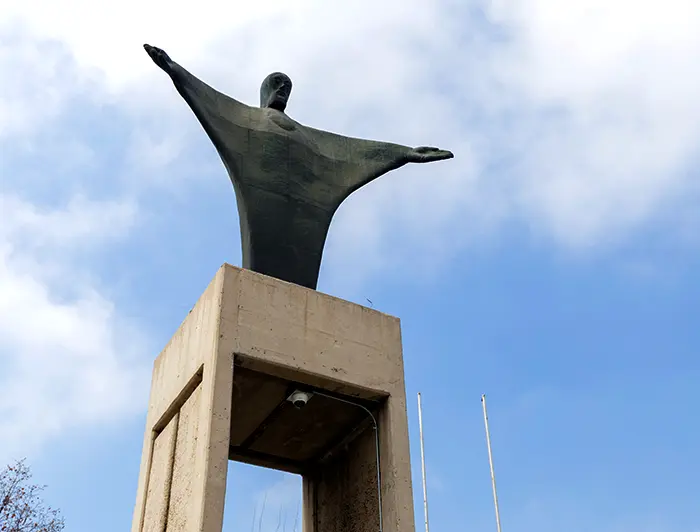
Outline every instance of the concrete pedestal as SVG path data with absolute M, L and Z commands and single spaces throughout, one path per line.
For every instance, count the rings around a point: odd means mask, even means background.
M 303 478 L 303 532 L 379 532 L 379 505 L 375 439 L 378 434 L 383 532 L 414 532 L 412 492 L 400 325 L 396 318 L 321 293 L 224 264 L 162 353 L 155 360 L 132 532 L 220 532 L 222 527 L 228 459 L 301 474 Z M 313 393 L 307 405 L 297 410 L 286 398 L 296 389 Z M 376 434 L 370 412 L 378 422 Z

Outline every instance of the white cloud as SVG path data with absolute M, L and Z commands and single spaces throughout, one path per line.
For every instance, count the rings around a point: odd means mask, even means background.
M 87 83 L 89 71 L 78 72 L 71 68 L 70 51 L 61 48 L 45 38 L 37 39 L 27 38 L 25 28 L 20 19 L 16 24 L 12 24 L 0 14 L 0 71 L 3 81 L 0 85 L 0 141 L 5 140 L 10 136 L 27 135 L 46 125 L 59 116 L 69 97 L 80 91 L 82 83 Z
M 505 88 L 504 110 L 513 113 L 514 138 L 523 142 L 515 170 L 519 203 L 527 218 L 568 245 L 595 245 L 648 222 L 684 194 L 696 191 L 686 171 L 697 157 L 700 138 L 700 102 L 696 96 L 700 88 L 700 67 L 695 59 L 700 51 L 700 37 L 695 29 L 700 21 L 700 4 L 691 0 L 653 1 L 603 0 L 559 2 L 552 0 L 500 0 L 489 3 L 490 19 L 508 30 L 510 40 L 491 50 L 489 71 L 495 84 Z
M 662 218 L 686 236 L 698 217 L 687 215 L 687 205 L 697 206 L 696 188 L 688 172 L 697 157 L 700 121 L 700 67 L 696 60 L 700 52 L 700 4 L 694 1 L 502 0 L 464 2 L 404 0 L 337 2 L 318 1 L 246 3 L 202 0 L 194 7 L 162 0 L 113 2 L 8 0 L 0 15 L 0 139 L 56 128 L 69 102 L 108 103 L 120 111 L 132 129 L 131 161 L 158 186 L 171 186 L 173 169 L 183 167 L 208 141 L 167 79 L 149 60 L 141 48 L 143 41 L 165 48 L 172 57 L 213 85 L 249 103 L 256 103 L 259 81 L 271 70 L 287 71 L 296 83 L 288 113 L 306 124 L 350 134 L 416 145 L 429 143 L 455 151 L 454 161 L 406 168 L 386 176 L 353 196 L 337 215 L 325 261 L 334 277 L 349 278 L 410 263 L 412 273 L 449 257 L 452 250 L 502 220 L 516 221 L 568 248 L 585 249 L 617 241 Z M 69 243 L 85 242 L 90 233 L 99 241 L 132 218 L 131 202 L 98 206 L 88 199 L 76 200 L 66 213 L 43 213 L 7 193 L 0 207 L 13 213 L 13 236 L 0 229 L 5 283 L 20 288 L 14 306 L 36 299 L 48 315 L 59 312 L 71 330 L 85 323 L 85 344 L 70 344 L 69 352 L 90 358 L 100 368 L 120 367 L 113 336 L 118 318 L 108 301 L 93 291 L 84 271 L 71 302 L 56 300 L 60 274 L 71 275 L 71 253 L 57 267 L 52 258 Z M 48 327 L 45 340 L 58 348 L 69 342 Z M 95 175 L 111 170 L 87 149 Z M 133 197 L 149 192 L 135 181 L 127 184 Z M 21 233 L 28 244 L 19 256 L 15 248 Z M 226 178 L 210 148 L 211 163 Z M 677 218 L 674 213 L 681 200 L 686 207 Z M 59 273 L 41 278 L 46 269 Z M 201 177 L 201 169 L 186 172 Z M 95 215 L 106 206 L 105 217 Z
M 40 209 L 15 197 L 0 194 L 0 210 L 3 214 L 3 225 L 0 231 L 0 418 L 0 458 L 34 453 L 51 438 L 68 429 L 77 429 L 88 423 L 112 422 L 121 415 L 143 407 L 139 402 L 146 383 L 143 360 L 137 358 L 143 345 L 138 332 L 117 316 L 111 303 L 94 288 L 74 260 L 73 251 L 78 248 L 97 244 L 126 230 L 133 219 L 134 207 L 113 202 L 97 203 L 79 197 L 63 209 Z
M 126 235 L 138 218 L 134 199 L 97 201 L 86 195 L 75 176 L 82 170 L 105 174 L 99 146 L 85 146 L 70 128 L 52 128 L 72 98 L 82 95 L 81 103 L 89 103 L 83 91 L 91 83 L 89 73 L 77 71 L 59 43 L 28 39 L 21 25 L 11 27 L 0 22 L 0 71 L 4 80 L 0 87 L 0 207 L 0 447 L 0 460 L 33 454 L 58 435 L 96 423 L 109 422 L 144 406 L 138 399 L 147 390 L 143 360 L 138 358 L 146 340 L 118 314 L 99 286 L 98 275 L 90 269 L 94 252 Z
M 691 0 L 653 1 L 605 0 L 486 0 L 459 7 L 457 3 L 406 1 L 332 3 L 308 0 L 294 3 L 272 1 L 259 5 L 208 0 L 194 9 L 161 1 L 96 4 L 79 0 L 61 3 L 38 0 L 30 3 L 13 0 L 4 12 L 5 21 L 20 20 L 31 34 L 63 43 L 86 72 L 100 72 L 105 98 L 121 98 L 125 106 L 143 115 L 146 101 L 156 116 L 181 116 L 178 126 L 203 136 L 165 77 L 149 61 L 139 46 L 145 41 L 164 47 L 171 55 L 211 83 L 253 104 L 259 80 L 270 70 L 284 69 L 297 81 L 289 112 L 300 120 L 329 129 L 417 144 L 435 144 L 455 150 L 455 161 L 402 171 L 373 184 L 371 193 L 360 192 L 354 206 L 342 210 L 331 237 L 329 260 L 334 264 L 346 263 L 346 256 L 379 256 L 375 267 L 385 267 L 413 256 L 430 256 L 460 242 L 481 224 L 504 218 L 518 219 L 565 246 L 587 247 L 614 240 L 651 221 L 690 189 L 686 171 L 698 148 L 700 68 L 695 61 L 700 45 L 695 28 L 700 21 L 700 7 Z M 150 165 L 171 165 L 185 143 L 170 117 L 135 133 L 136 145 L 152 147 L 142 159 Z M 400 246 L 394 245 L 387 227 L 398 227 L 407 237 Z M 358 267 L 372 268 L 372 261 L 355 259 Z M 469 8 L 483 9 L 482 21 Z M 344 246 L 334 246 L 336 231 Z
M 83 196 L 74 196 L 63 209 L 53 209 L 43 208 L 14 196 L 0 194 L 0 210 L 3 214 L 5 223 L 0 229 L 0 236 L 5 240 L 20 243 L 23 249 L 40 247 L 45 248 L 61 249 L 91 246 L 105 238 L 122 236 L 136 220 L 136 206 L 132 202 L 118 201 L 92 201 Z

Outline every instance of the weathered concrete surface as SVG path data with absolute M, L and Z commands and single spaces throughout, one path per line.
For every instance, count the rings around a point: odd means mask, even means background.
M 384 532 L 414 532 L 414 521 L 400 326 L 396 318 L 309 289 L 225 264 L 155 363 L 140 478 L 132 532 L 155 531 L 220 532 L 222 523 L 228 457 L 303 474 L 304 478 L 304 532 L 378 531 L 378 501 L 373 428 L 360 424 L 366 416 L 361 409 L 316 394 L 304 409 L 296 410 L 283 400 L 289 390 L 301 386 L 359 401 L 376 412 L 379 427 Z M 343 438 L 360 427 L 366 429 L 353 439 Z M 285 469 L 282 460 L 293 465 Z
M 168 344 L 155 361 L 135 509 L 131 532 L 154 531 L 220 531 L 222 526 L 228 459 L 233 354 L 219 349 L 219 321 L 224 270 L 220 270 Z
M 373 429 L 366 430 L 355 440 L 347 451 L 330 463 L 304 477 L 305 505 L 311 510 L 308 515 L 312 519 L 304 524 L 304 531 L 343 532 L 377 532 L 379 528 L 375 439 Z

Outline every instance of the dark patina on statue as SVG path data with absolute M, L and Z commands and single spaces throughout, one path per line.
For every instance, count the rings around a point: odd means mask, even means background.
M 233 184 L 239 212 L 242 247 L 242 267 L 309 288 L 316 289 L 325 241 L 333 215 L 343 201 L 354 191 L 384 174 L 409 163 L 423 163 L 453 158 L 452 152 L 430 147 L 413 148 L 396 144 L 348 137 L 308 127 L 298 123 L 284 113 L 292 86 L 291 80 L 283 73 L 272 73 L 261 83 L 259 108 L 248 106 L 212 88 L 173 61 L 163 50 L 146 44 L 144 48 L 154 62 L 170 76 L 177 90 L 190 107 L 217 150 Z

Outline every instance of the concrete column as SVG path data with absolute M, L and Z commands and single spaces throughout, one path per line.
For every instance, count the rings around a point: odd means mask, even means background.
M 377 443 L 374 427 L 369 426 L 343 448 L 342 452 L 331 460 L 311 469 L 304 475 L 303 484 L 304 532 L 375 532 L 379 530 L 379 507 L 377 467 Z M 414 531 L 413 508 L 407 430 L 405 426 L 405 402 L 390 396 L 380 407 L 377 418 L 379 441 L 379 455 L 382 508 L 382 522 L 384 532 Z M 405 438 L 397 437 L 397 433 L 404 434 Z
M 218 331 L 224 271 L 220 270 L 155 362 L 147 418 L 136 503 L 132 523 L 132 532 L 199 531 L 220 531 L 222 527 L 228 459 L 231 395 L 233 376 L 232 353 L 219 350 Z

